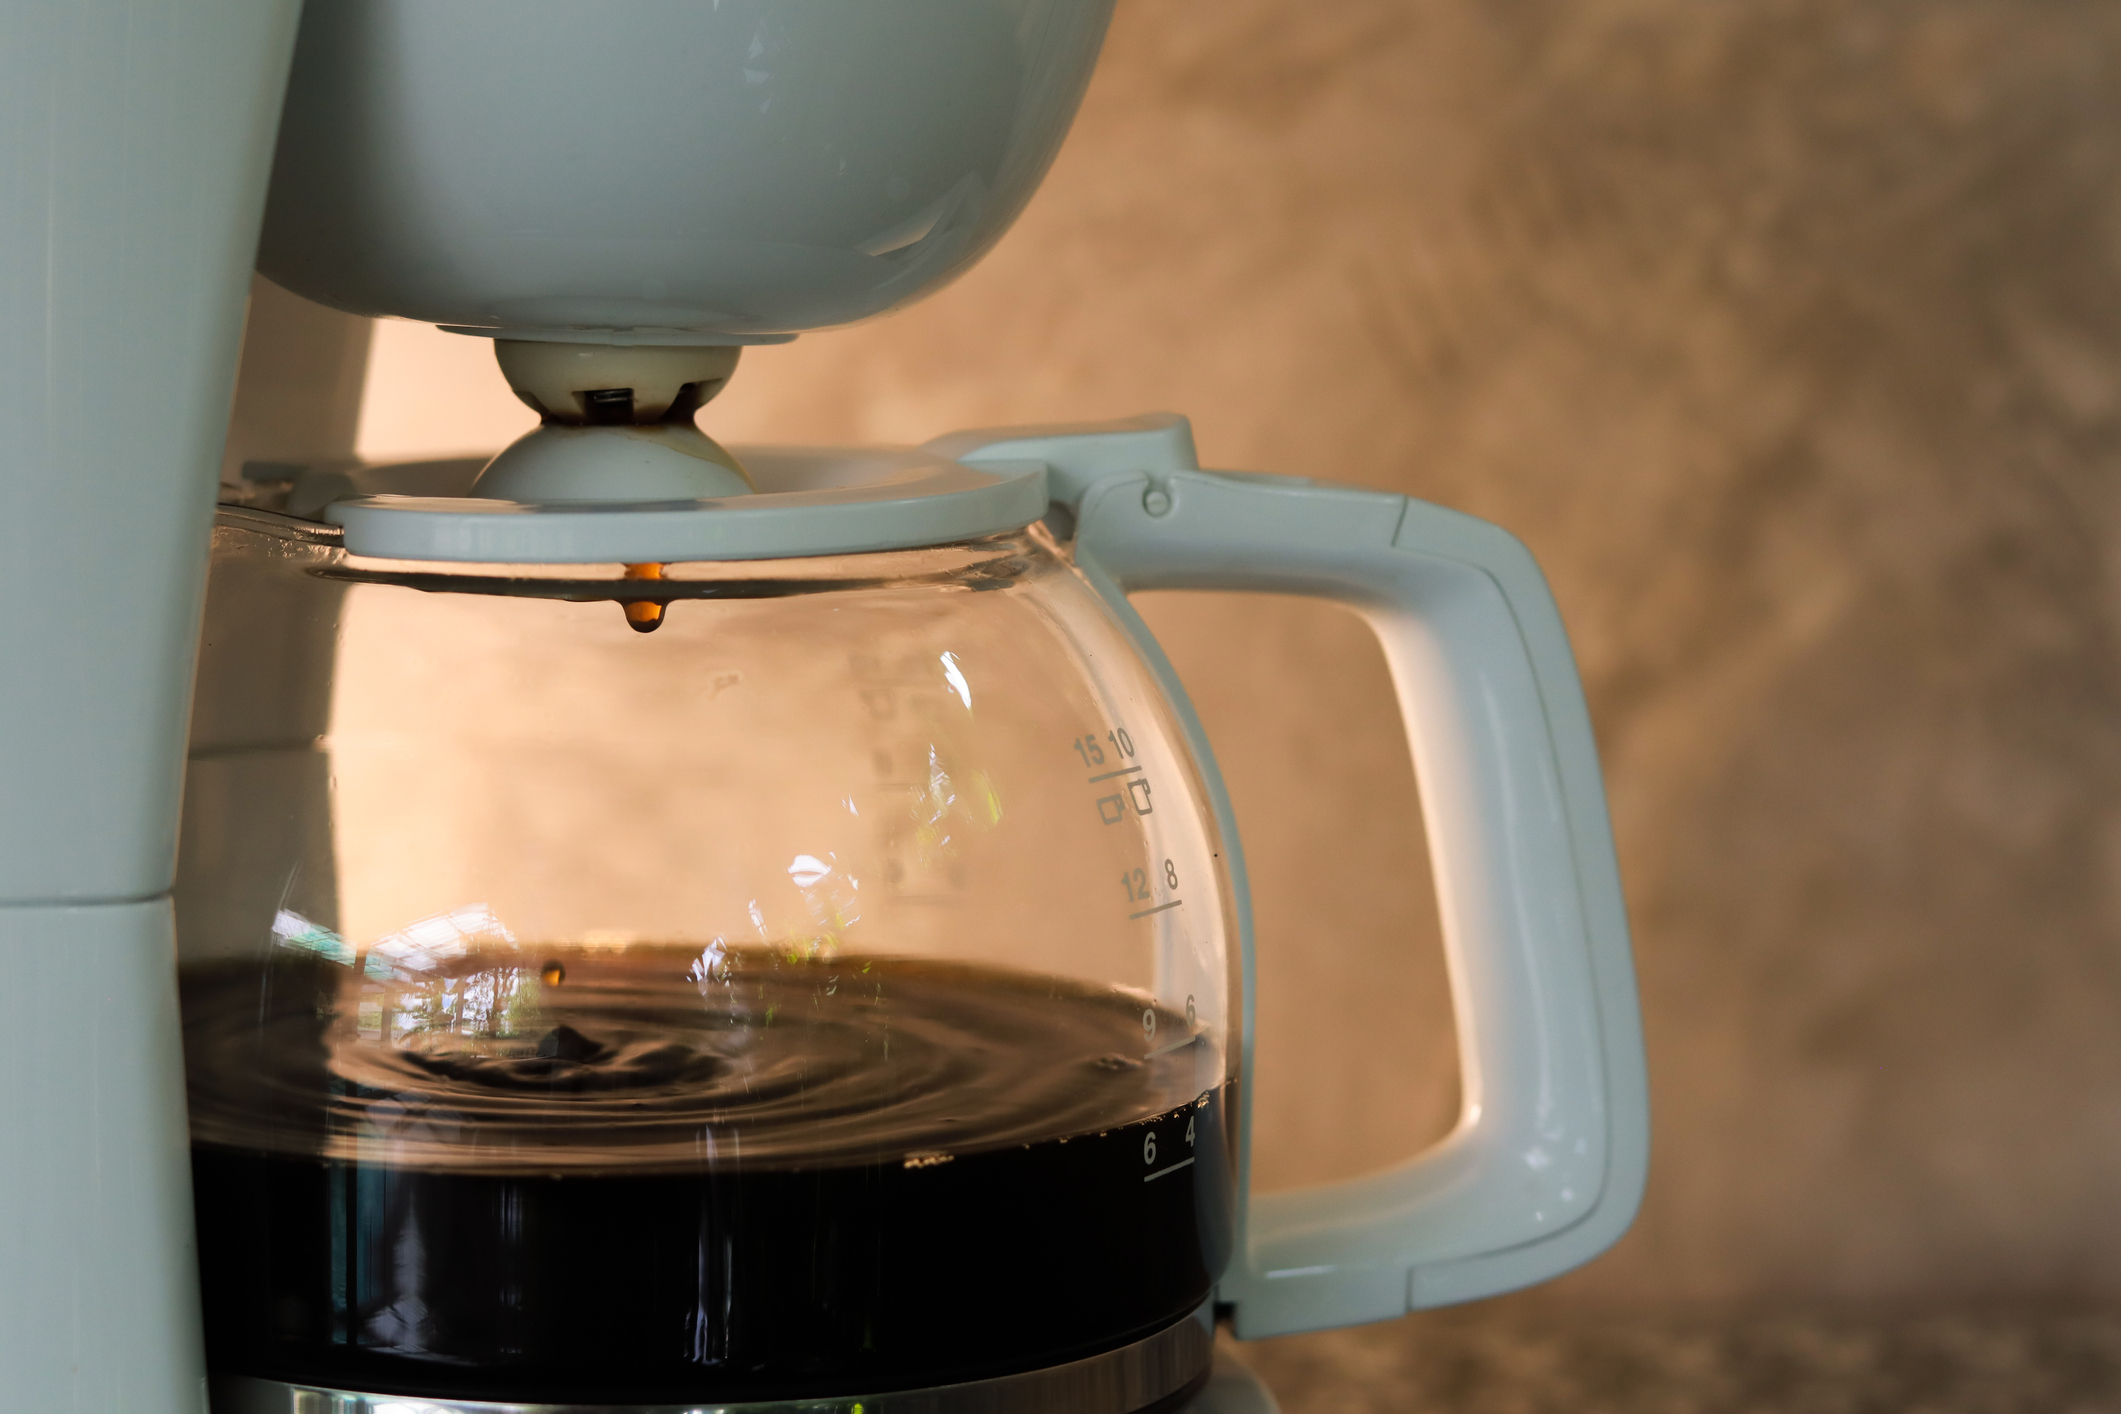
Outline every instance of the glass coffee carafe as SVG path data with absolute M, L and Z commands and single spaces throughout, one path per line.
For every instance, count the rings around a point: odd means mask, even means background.
M 1414 1180 L 1330 1197 L 1311 1217 L 1240 1199 L 1245 923 L 1226 810 L 1189 713 L 1091 545 L 1092 500 L 1060 486 L 1049 521 L 901 548 L 760 558 L 549 563 L 368 554 L 312 512 L 225 506 L 216 527 L 177 900 L 208 1361 L 219 1377 L 435 1400 L 650 1406 L 874 1397 L 1069 1367 L 1158 1340 L 1171 1373 L 1111 1408 L 1163 1407 L 1203 1374 L 1212 1302 L 1283 1282 L 1360 1304 L 1365 1257 L 1292 1264 L 1274 1254 L 1426 1212 L 1493 1250 L 1494 1209 L 1518 1225 L 1505 1252 L 1560 1232 L 1628 1184 L 1608 1180 L 1613 1027 L 1595 938 L 1555 965 L 1537 938 L 1487 947 L 1454 922 L 1472 1118 Z M 1524 1195 L 1424 1197 L 1419 1185 L 1500 1188 L 1481 1135 L 1523 1110 L 1580 1182 L 1543 1229 Z M 1436 1241 L 1412 1257 L 1374 1240 L 1400 1293 Z M 1416 735 L 1434 833 L 1453 819 Z M 1537 1065 L 1568 1071 L 1544 1100 L 1516 1100 Z M 1164 517 L 1184 488 L 1167 485 L 1140 515 Z

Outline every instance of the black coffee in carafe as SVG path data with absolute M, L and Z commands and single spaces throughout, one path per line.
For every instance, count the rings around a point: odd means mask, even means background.
M 984 966 L 747 949 L 636 947 L 435 959 L 424 976 L 391 964 L 290 952 L 266 969 L 201 963 L 184 970 L 199 1233 L 210 1363 L 217 1372 L 381 1393 L 545 1402 L 739 1401 L 924 1387 L 1055 1364 L 1141 1339 L 1205 1300 L 1228 1252 L 1231 1183 L 1222 1054 L 1188 1019 L 1132 993 Z

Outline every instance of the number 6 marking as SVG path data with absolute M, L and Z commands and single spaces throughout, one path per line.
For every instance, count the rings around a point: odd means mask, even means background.
M 1152 1165 L 1156 1162 L 1157 1147 L 1155 1134 L 1153 1130 L 1146 1134 L 1143 1149 L 1143 1157 L 1145 1165 Z

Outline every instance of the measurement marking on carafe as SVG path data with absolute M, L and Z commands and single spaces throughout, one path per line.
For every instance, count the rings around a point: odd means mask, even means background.
M 1182 905 L 1183 900 L 1172 900 L 1172 901 L 1133 913 L 1128 916 L 1130 921 L 1136 920 L 1173 909 Z
M 1087 778 L 1087 783 L 1096 783 L 1122 776 L 1144 772 L 1145 768 L 1139 765 L 1119 770 L 1094 776 Z
M 1189 1157 L 1167 1167 L 1145 1175 L 1142 1179 L 1144 1183 L 1150 1182 L 1193 1165 L 1197 1160 Z

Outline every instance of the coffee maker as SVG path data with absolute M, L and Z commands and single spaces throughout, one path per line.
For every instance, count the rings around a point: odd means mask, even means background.
M 1632 973 L 1594 749 L 1559 617 L 1529 556 L 1494 528 L 1390 495 L 1200 470 L 1182 419 L 948 434 L 922 448 L 835 454 L 723 451 L 690 418 L 737 371 L 739 350 L 885 312 L 945 283 L 1003 235 L 1065 135 L 1110 12 L 1097 0 L 907 0 L 859 8 L 810 0 L 638 0 L 623 7 L 493 0 L 199 0 L 179 13 L 31 0 L 0 57 L 5 391 L 0 525 L 0 991 L 18 1068 L 0 1103 L 0 1410 L 197 1410 L 207 1400 L 171 895 L 215 500 L 274 564 L 319 563 L 322 579 L 419 594 L 562 564 L 546 600 L 594 600 L 620 632 L 665 644 L 745 566 L 980 550 L 948 565 L 813 579 L 975 587 L 966 602 L 1036 580 L 1128 674 L 1152 734 L 1102 722 L 1076 736 L 1086 831 L 1141 830 L 1151 794 L 1128 784 L 1139 747 L 1159 751 L 1165 818 L 1193 821 L 1152 868 L 1207 878 L 1202 969 L 1187 974 L 1158 880 L 1126 870 L 1128 917 L 1165 949 L 1140 988 L 1141 1060 L 1176 1032 L 1219 1056 L 1229 1213 L 1200 1219 L 1205 1286 L 1174 1316 L 998 1370 L 985 1352 L 870 1388 L 832 1376 L 729 1399 L 710 1378 L 679 1401 L 569 1393 L 572 1407 L 1148 1410 L 1197 1392 L 1218 1311 L 1242 1338 L 1377 1319 L 1539 1282 L 1602 1251 L 1631 1221 L 1645 1165 L 1647 1123 Z M 1372 615 L 1408 711 L 1453 970 L 1467 1098 L 1460 1127 L 1434 1150 L 1382 1175 L 1291 1195 L 1248 1193 L 1249 939 L 1240 851 L 1207 744 L 1125 592 L 1156 587 L 1249 588 L 1340 597 Z M 227 410 L 252 263 L 290 290 L 351 314 L 418 318 L 497 343 L 502 371 L 545 423 L 486 467 L 361 468 L 329 454 L 235 458 L 221 494 Z M 216 1370 L 215 1409 L 569 1407 L 530 1390 L 336 1386 L 289 1371 Z M 264 934 L 365 987 L 425 984 L 374 970 L 384 945 L 275 906 Z M 1214 1164 L 1166 1178 L 1181 1107 L 1125 1118 L 1135 1184 L 1193 1182 Z M 912 1174 L 966 1160 L 926 1138 L 893 1161 Z M 557 1023 L 532 1038 L 571 1066 L 597 1059 Z M 989 689 L 945 650 L 933 693 Z M 805 852 L 789 877 L 815 890 L 839 861 Z M 260 743 L 234 737 L 206 745 L 232 758 Z

